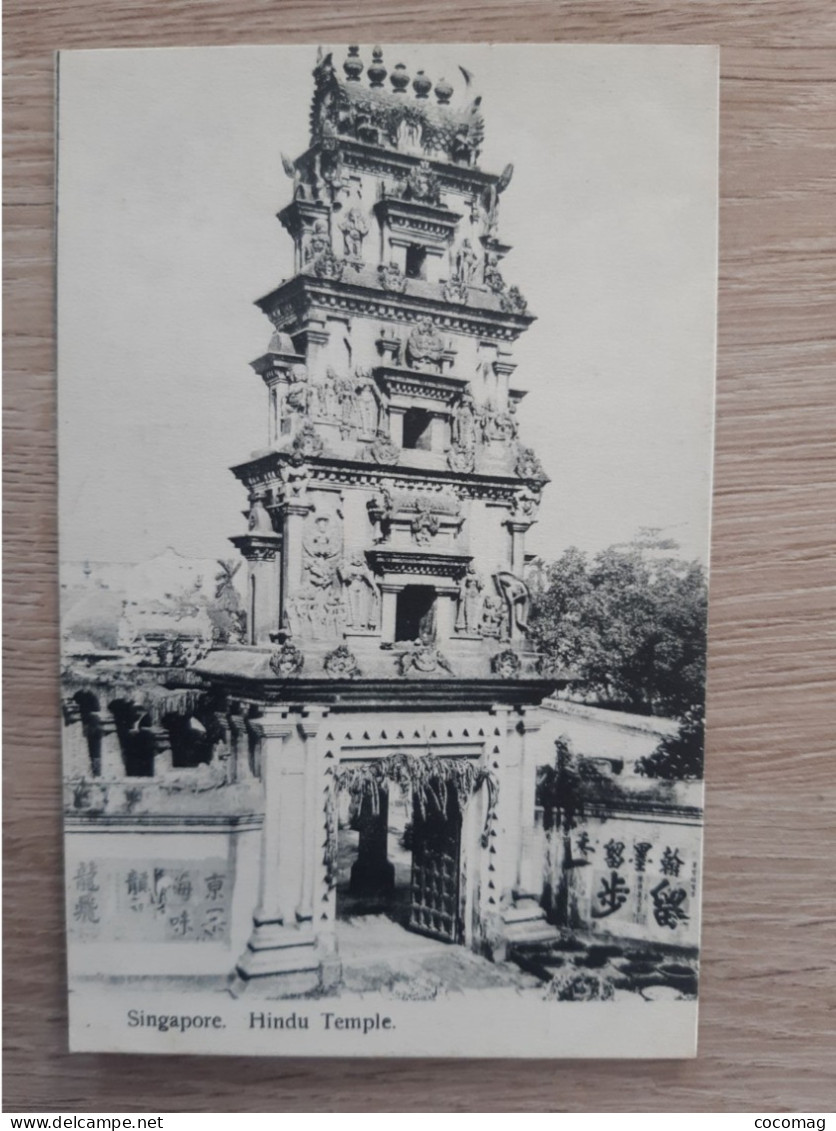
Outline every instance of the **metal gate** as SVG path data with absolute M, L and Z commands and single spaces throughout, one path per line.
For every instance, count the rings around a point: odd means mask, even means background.
M 426 814 L 422 815 L 417 800 L 413 801 L 411 900 L 409 923 L 411 929 L 446 942 L 457 943 L 461 941 L 462 933 L 459 909 L 460 883 L 460 862 L 462 817 L 454 789 L 447 790 L 447 810 L 444 814 L 428 801 Z

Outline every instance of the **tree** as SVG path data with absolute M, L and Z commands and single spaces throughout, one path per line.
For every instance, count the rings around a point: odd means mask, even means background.
M 700 704 L 694 706 L 682 716 L 678 732 L 674 735 L 663 738 L 653 753 L 636 761 L 635 768 L 637 772 L 651 778 L 667 780 L 701 779 L 703 775 L 704 749 L 704 706 Z
M 588 694 L 603 705 L 636 712 L 679 716 L 703 701 L 706 640 L 707 590 L 704 572 L 699 562 L 687 563 L 669 554 L 671 543 L 653 536 L 658 532 L 642 531 L 638 540 L 626 547 L 613 546 L 592 558 L 571 547 L 545 571 L 545 584 L 533 590 L 531 623 L 538 648 L 544 653 L 549 670 L 575 671 Z

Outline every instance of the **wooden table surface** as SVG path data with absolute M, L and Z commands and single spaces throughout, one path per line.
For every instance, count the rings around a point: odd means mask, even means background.
M 7 0 L 5 54 L 6 550 L 5 571 L 5 1111 L 69 1112 L 244 1111 L 826 1111 L 834 1108 L 834 688 L 836 684 L 833 538 L 836 495 L 833 448 L 836 419 L 836 6 L 832 0 L 669 1 L 595 0 L 390 0 L 386 3 L 303 0 Z M 493 1062 L 294 1060 L 76 1055 L 67 1054 L 60 833 L 54 340 L 53 335 L 53 51 L 58 48 L 242 43 L 411 41 L 415 40 L 719 43 L 721 58 L 721 226 L 718 409 L 711 600 L 707 817 L 700 1055 L 692 1062 Z

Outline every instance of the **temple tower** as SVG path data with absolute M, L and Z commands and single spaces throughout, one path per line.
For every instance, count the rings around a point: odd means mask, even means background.
M 385 807 L 387 788 L 414 788 L 416 809 L 411 925 L 414 929 L 500 957 L 511 941 L 548 932 L 537 904 L 540 863 L 531 859 L 536 763 L 536 725 L 529 710 L 557 685 L 539 676 L 539 658 L 528 645 L 524 542 L 547 481 L 540 462 L 520 438 L 515 412 L 524 393 L 514 382 L 513 342 L 534 320 L 517 288 L 506 283 L 500 264 L 510 249 L 499 237 L 499 203 L 513 172 L 491 173 L 477 164 L 485 125 L 469 80 L 461 89 L 385 60 L 379 47 L 365 58 L 352 46 L 340 66 L 321 52 L 314 71 L 310 147 L 295 160 L 283 159 L 293 196 L 278 218 L 295 245 L 295 274 L 257 303 L 274 327 L 267 351 L 251 364 L 266 385 L 269 444 L 233 470 L 249 494 L 249 530 L 232 539 L 248 562 L 248 638 L 245 646 L 215 650 L 201 665 L 203 675 L 249 713 L 266 793 L 260 895 L 249 947 L 237 966 L 241 984 L 266 977 L 290 994 L 330 983 L 340 975 L 335 908 L 336 813 L 340 789 L 353 789 L 360 806 L 361 851 L 357 882 L 387 882 Z M 426 802 L 443 782 L 446 809 Z

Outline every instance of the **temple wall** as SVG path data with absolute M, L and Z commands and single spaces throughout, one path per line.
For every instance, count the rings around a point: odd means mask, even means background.
M 150 828 L 148 821 L 81 824 L 68 817 L 66 826 L 65 863 L 70 975 L 227 975 L 244 946 L 252 928 L 252 913 L 257 899 L 261 832 L 261 817 L 250 816 L 234 820 L 211 820 L 203 824 L 172 818 Z

